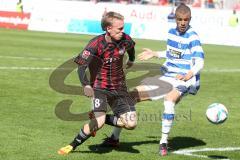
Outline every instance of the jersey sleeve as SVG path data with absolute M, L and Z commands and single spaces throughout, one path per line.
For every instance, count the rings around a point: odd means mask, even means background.
M 204 62 L 204 52 L 202 48 L 200 40 L 197 34 L 193 35 L 192 41 L 190 43 L 190 49 L 193 55 L 192 57 L 193 63 L 194 61 L 193 65 L 192 69 L 191 69 L 194 75 L 195 75 L 199 73 L 202 68 L 203 70 Z
M 83 86 L 90 85 L 90 82 L 86 74 L 86 70 L 88 66 L 92 63 L 94 63 L 94 57 L 96 57 L 97 52 L 97 48 L 94 41 L 90 41 L 89 43 L 84 49 L 74 60 L 74 62 L 78 64 L 78 73 L 79 79 L 82 85 Z M 91 80 L 91 77 L 90 78 Z
M 126 42 L 125 46 L 126 44 L 126 49 L 129 57 L 129 61 L 134 62 L 135 60 L 135 43 L 129 35 L 125 34 L 125 44 Z

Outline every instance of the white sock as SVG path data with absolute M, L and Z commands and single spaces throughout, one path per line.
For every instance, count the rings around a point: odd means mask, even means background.
M 169 134 L 170 131 L 172 126 L 173 120 L 162 120 L 162 136 L 160 142 L 160 144 L 165 143 L 167 143 Z
M 175 103 L 170 101 L 164 101 L 164 110 L 162 122 L 162 136 L 160 142 L 160 144 L 165 143 L 169 142 L 168 141 L 168 137 L 173 123 L 175 110 L 174 109 Z
M 112 132 L 112 136 L 113 135 L 115 140 L 119 139 L 121 131 L 122 131 L 122 128 L 116 127 L 114 127 Z
M 168 135 L 169 134 L 166 134 L 162 133 L 162 138 L 161 136 L 160 144 L 165 143 L 167 143 Z

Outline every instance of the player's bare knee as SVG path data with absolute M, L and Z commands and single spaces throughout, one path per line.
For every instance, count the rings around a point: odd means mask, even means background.
M 93 120 L 92 118 L 89 124 L 91 130 L 97 130 L 101 128 L 102 128 L 105 123 L 105 116 L 106 118 L 105 114 L 101 114 L 97 113 L 97 115 L 95 112 L 95 117 Z
M 104 126 L 105 122 L 104 121 L 100 121 L 99 123 L 98 121 L 98 129 L 102 128 Z
M 89 126 L 90 132 L 100 130 L 98 129 L 102 128 L 104 123 L 101 122 L 96 120 L 97 119 L 92 119 L 89 124 Z
M 180 100 L 181 94 L 178 90 L 174 88 L 172 91 L 167 94 L 164 98 L 165 101 L 171 101 L 175 103 L 178 102 L 179 98 Z

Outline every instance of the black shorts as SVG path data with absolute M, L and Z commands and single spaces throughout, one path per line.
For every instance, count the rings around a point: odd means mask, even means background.
M 96 112 L 108 112 L 107 105 L 109 105 L 113 112 L 116 116 L 119 116 L 123 114 L 131 111 L 135 111 L 134 102 L 134 101 L 130 96 L 128 92 L 124 90 L 122 91 L 116 90 L 112 90 L 110 91 L 106 90 L 94 89 L 93 107 L 93 111 Z

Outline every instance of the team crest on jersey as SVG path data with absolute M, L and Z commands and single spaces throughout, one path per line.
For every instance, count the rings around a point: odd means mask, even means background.
M 82 58 L 87 59 L 88 59 L 89 55 L 90 57 L 90 52 L 86 50 L 84 50 L 82 54 Z
M 121 48 L 120 50 L 119 48 L 119 54 L 122 55 L 125 53 L 125 48 Z

